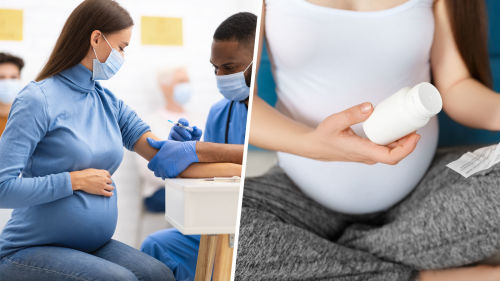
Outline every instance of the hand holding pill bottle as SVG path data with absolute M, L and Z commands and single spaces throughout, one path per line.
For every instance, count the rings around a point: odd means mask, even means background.
M 400 90 L 375 106 L 374 110 L 370 117 L 363 123 L 363 128 L 368 138 L 373 142 L 380 145 L 387 145 L 397 140 L 426 125 L 431 118 L 441 111 L 442 107 L 442 100 L 439 91 L 430 83 L 424 82 L 412 87 L 407 87 Z

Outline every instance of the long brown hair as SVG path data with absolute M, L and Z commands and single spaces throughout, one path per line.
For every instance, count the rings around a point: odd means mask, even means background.
M 62 71 L 70 68 L 76 65 L 85 58 L 90 47 L 90 37 L 93 31 L 98 30 L 106 35 L 116 33 L 133 25 L 133 21 L 129 13 L 115 1 L 111 0 L 85 0 L 71 13 L 64 26 L 47 63 L 38 75 L 35 81 L 39 81 L 50 77 Z
M 451 26 L 458 49 L 472 77 L 488 87 L 492 88 L 492 79 L 489 61 L 487 38 L 488 27 L 486 5 L 484 0 L 446 0 L 447 11 L 450 17 Z

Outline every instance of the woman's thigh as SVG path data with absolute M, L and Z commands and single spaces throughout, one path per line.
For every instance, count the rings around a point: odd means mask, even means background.
M 243 207 L 241 216 L 235 277 L 235 281 L 250 280 L 339 280 L 348 281 L 361 280 L 384 281 L 413 281 L 419 273 L 408 267 L 395 263 L 384 261 L 366 252 L 348 248 L 322 238 L 304 229 L 284 222 L 276 216 L 266 212 Z
M 348 227 L 338 242 L 345 246 L 362 250 L 373 254 L 377 257 L 402 263 L 418 269 L 435 269 L 460 266 L 481 260 L 494 254 L 500 250 L 500 165 L 496 165 L 487 170 L 478 173 L 466 179 L 445 165 L 455 160 L 468 151 L 472 151 L 478 147 L 465 147 L 437 154 L 429 170 L 416 188 L 407 198 L 387 212 L 384 226 L 377 228 L 372 228 L 361 225 L 352 225 Z
M 46 246 L 34 247 L 21 250 L 4 258 L 0 262 L 0 280 L 19 281 L 31 280 L 44 281 L 73 281 L 77 280 L 86 281 L 137 281 L 136 276 L 129 270 L 117 264 L 83 252 L 67 248 Z
M 369 221 L 377 218 L 380 214 L 374 214 L 363 216 L 355 216 L 338 213 L 323 206 L 305 195 L 288 177 L 280 167 L 273 167 L 268 173 L 260 177 L 246 179 L 245 183 L 242 207 L 246 207 L 272 214 L 284 222 L 298 227 L 311 232 L 328 240 L 335 241 L 349 224 L 353 221 Z
M 116 240 L 110 240 L 108 243 L 90 254 L 118 265 L 129 270 L 136 276 L 139 281 L 171 281 L 175 280 L 171 270 L 164 264 L 158 260 L 142 252 Z

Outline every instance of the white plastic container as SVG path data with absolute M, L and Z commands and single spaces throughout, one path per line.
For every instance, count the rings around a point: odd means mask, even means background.
M 181 179 L 176 178 L 165 180 L 166 209 L 165 218 L 169 222 L 183 234 L 234 234 L 236 229 L 237 216 L 240 186 L 240 182 L 225 182 L 203 181 L 196 179 Z
M 432 117 L 441 111 L 442 107 L 442 100 L 439 92 L 431 83 L 423 82 L 411 88 L 407 87 L 400 90 L 375 106 L 373 113 L 363 124 L 364 131 L 368 138 L 373 142 L 380 145 L 386 145 L 391 143 L 426 125 Z

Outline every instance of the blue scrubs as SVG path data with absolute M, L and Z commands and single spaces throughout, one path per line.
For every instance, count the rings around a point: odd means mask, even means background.
M 149 130 L 149 126 L 138 117 L 135 112 L 110 92 L 92 79 L 92 71 L 80 64 L 39 82 L 32 82 L 19 93 L 13 103 L 6 128 L 0 140 L 0 208 L 14 208 L 11 218 L 0 234 L 0 259 L 18 250 L 34 246 L 48 245 L 70 248 L 89 253 L 109 242 L 114 233 L 117 220 L 117 189 L 113 189 L 114 196 L 106 197 L 73 190 L 69 173 L 90 168 L 107 170 L 111 175 L 118 169 L 123 157 L 123 145 L 131 151 L 140 136 Z
M 192 281 L 195 277 L 197 259 L 200 240 L 200 235 L 184 235 L 174 228 L 170 228 L 153 233 L 146 238 L 141 246 L 141 251 L 156 258 L 161 261 L 169 267 L 178 281 Z M 226 143 L 226 128 L 228 128 L 227 133 L 227 143 L 232 144 L 244 144 L 248 109 L 244 102 L 232 102 L 226 99 L 223 99 L 212 106 L 207 121 L 204 138 L 205 142 Z M 229 114 L 229 125 L 227 123 Z
M 209 113 L 204 134 L 204 141 L 207 142 L 219 143 L 238 144 L 244 144 L 246 129 L 246 123 L 248 110 L 246 104 L 242 101 L 231 101 L 223 98 L 222 100 L 213 105 Z M 227 132 L 228 139 L 226 143 L 226 131 L 229 111 L 231 111 L 229 118 L 229 126 Z

